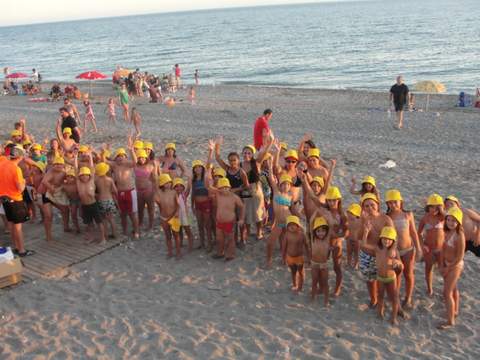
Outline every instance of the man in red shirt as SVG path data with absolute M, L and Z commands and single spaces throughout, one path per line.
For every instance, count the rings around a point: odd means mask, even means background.
M 271 131 L 269 126 L 269 122 L 272 117 L 273 113 L 271 109 L 266 109 L 261 117 L 257 118 L 256 122 L 255 122 L 253 135 L 254 137 L 254 145 L 257 150 L 261 148 L 264 143 L 266 143 L 266 140 L 270 134 Z

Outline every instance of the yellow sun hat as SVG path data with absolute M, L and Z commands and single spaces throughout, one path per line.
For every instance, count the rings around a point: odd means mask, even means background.
M 308 157 L 315 157 L 320 158 L 320 149 L 316 148 L 310 148 L 308 152 Z
M 19 130 L 13 130 L 12 132 L 11 130 L 10 136 L 13 137 L 18 136 L 22 136 L 22 132 Z
M 427 206 L 439 206 L 443 205 L 443 199 L 440 195 L 435 193 L 435 194 L 430 195 L 427 200 Z
M 283 174 L 280 176 L 279 183 L 280 184 L 281 184 L 285 182 L 293 183 L 291 176 L 290 176 L 287 174 Z
M 352 203 L 348 208 L 347 211 L 351 213 L 353 215 L 357 217 L 359 217 L 361 216 L 361 212 L 362 210 L 360 205 L 356 203 Z
M 360 204 L 363 205 L 363 203 L 367 200 L 372 200 L 376 202 L 377 203 L 379 203 L 379 201 L 376 195 L 372 193 L 365 193 L 361 198 Z
M 294 215 L 288 215 L 286 219 L 286 224 L 288 225 L 292 223 L 298 225 L 296 226 L 302 227 L 299 217 L 298 217 Z
M 127 154 L 126 150 L 124 148 L 121 148 L 117 149 L 115 153 L 115 157 L 114 158 L 118 157 L 118 156 L 122 155 L 126 156 Z
M 72 135 L 72 129 L 69 127 L 65 127 L 62 132 L 64 134 Z
M 218 180 L 217 185 L 216 187 L 220 189 L 226 187 L 231 188 L 230 182 L 227 178 L 223 177 Z
M 41 151 L 42 149 L 42 145 L 37 143 L 35 143 L 34 145 L 33 143 L 32 150 L 37 150 Z
M 226 172 L 223 168 L 219 167 L 218 167 L 214 169 L 213 176 L 219 176 L 223 178 L 226 177 Z
M 315 176 L 310 182 L 310 184 L 314 183 L 315 182 L 319 183 L 320 187 L 322 187 L 323 188 L 325 184 L 323 178 L 319 176 Z
M 460 204 L 460 202 L 458 198 L 453 195 L 450 195 L 446 197 L 445 200 L 445 201 L 448 200 L 455 202 L 457 205 L 458 207 Z
M 95 167 L 95 174 L 99 176 L 105 176 L 108 172 L 110 168 L 110 167 L 107 163 L 103 162 L 99 162 Z
M 65 163 L 65 162 L 64 158 L 60 156 L 56 156 L 53 161 L 53 165 L 59 165 L 57 164 L 64 165 Z
M 391 201 L 403 201 L 403 199 L 399 190 L 395 189 L 391 189 L 387 191 L 385 195 L 385 200 L 386 202 Z
M 160 187 L 166 185 L 167 183 L 172 182 L 172 180 L 169 174 L 161 174 L 158 179 L 158 184 Z
M 146 140 L 143 144 L 144 149 L 151 150 L 153 150 L 153 146 L 154 147 L 152 142 L 148 142 Z
M 463 214 L 462 210 L 457 207 L 451 207 L 447 212 L 447 216 L 452 216 L 461 226 L 463 219 Z
M 201 160 L 196 160 L 192 161 L 192 168 L 196 167 L 197 166 L 204 167 L 205 169 L 205 165 L 203 161 Z
M 87 167 L 81 167 L 79 171 L 79 176 L 84 175 L 91 175 L 91 170 Z
M 44 173 L 46 169 L 46 165 L 45 163 L 41 161 L 38 161 L 33 164 L 33 165 L 39 169 L 40 169 L 42 173 Z
M 313 226 L 313 230 L 315 230 L 320 227 L 323 226 L 328 226 L 328 224 L 325 218 L 323 217 L 316 217 L 314 220 Z
M 177 150 L 176 149 L 176 144 L 174 143 L 167 143 L 165 146 L 165 151 L 169 149 Z
M 244 149 L 248 149 L 252 151 L 251 152 L 254 154 L 256 153 L 256 149 L 255 146 L 248 144 L 250 145 L 246 145 L 244 148 Z
M 89 151 L 89 147 L 86 145 L 80 145 L 78 149 L 78 152 L 81 153 L 85 153 Z
M 281 142 L 280 144 L 280 148 L 284 150 L 287 150 L 288 148 L 288 144 L 285 142 Z
M 383 226 L 380 236 L 380 238 L 385 238 L 390 239 L 394 241 L 396 241 L 397 235 L 396 229 L 393 227 L 389 226 L 385 226 L 384 228 Z
M 66 171 L 66 176 L 76 177 L 76 174 L 74 169 L 71 168 Z
M 285 159 L 290 158 L 292 158 L 298 161 L 298 153 L 295 149 L 291 149 L 287 151 L 284 157 Z
M 184 187 L 186 186 L 185 183 L 185 181 L 181 178 L 177 178 L 179 177 L 175 178 L 174 178 L 172 183 L 172 187 L 177 187 L 175 186 L 180 185 Z
M 330 186 L 327 190 L 326 195 L 326 199 L 329 200 L 337 200 L 342 199 L 342 196 L 340 191 L 338 187 L 334 186 Z
M 144 149 L 144 145 L 143 141 L 139 140 L 136 140 L 133 144 L 133 148 L 136 149 Z
M 362 184 L 366 183 L 370 184 L 374 186 L 376 186 L 376 181 L 374 177 L 370 176 L 365 176 L 362 180 Z
M 137 158 L 146 158 L 144 159 L 148 158 L 147 153 L 144 149 L 140 149 L 136 151 L 136 154 Z

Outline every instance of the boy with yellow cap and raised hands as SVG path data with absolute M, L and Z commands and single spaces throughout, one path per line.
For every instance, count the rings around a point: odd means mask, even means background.
M 357 236 L 358 230 L 359 232 L 361 222 L 360 218 L 362 210 L 360 205 L 357 203 L 352 203 L 348 208 L 346 212 L 347 221 L 348 225 L 348 232 L 346 237 L 347 259 L 347 264 L 356 270 L 358 269 L 359 253 L 359 244 Z
M 287 225 L 284 237 L 285 239 L 285 244 L 282 256 L 284 260 L 290 269 L 292 278 L 292 291 L 296 293 L 302 291 L 304 278 L 304 265 L 305 261 L 304 257 L 308 252 L 306 236 L 299 218 L 294 215 L 289 215 L 286 220 Z
M 57 118 L 56 129 L 56 136 L 60 146 L 65 152 L 68 152 L 73 151 L 77 144 L 73 138 L 72 137 L 72 129 L 69 127 L 65 127 L 62 131 L 61 123 L 62 121 L 60 117 L 58 120 Z
M 75 169 L 77 186 L 82 210 L 81 213 L 84 224 L 87 225 L 87 231 L 85 239 L 88 244 L 94 241 L 94 222 L 96 223 L 99 229 L 99 238 L 97 241 L 101 244 L 106 244 L 105 229 L 99 207 L 95 195 L 96 190 L 95 181 L 95 176 L 92 170 L 94 167 L 93 160 L 91 152 L 88 153 L 89 159 L 89 167 L 84 166 L 78 169 L 78 154 L 75 155 Z
M 110 166 L 106 162 L 101 162 L 95 165 L 95 174 L 96 196 L 99 207 L 100 213 L 102 216 L 106 234 L 108 231 L 108 225 L 110 225 L 111 233 L 108 237 L 111 238 L 116 238 L 116 229 L 113 217 L 115 211 L 118 207 L 117 200 L 118 192 L 115 184 L 112 178 L 108 174 L 110 170 Z

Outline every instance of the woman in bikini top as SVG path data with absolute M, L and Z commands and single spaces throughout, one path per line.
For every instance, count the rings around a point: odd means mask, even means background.
M 179 177 L 183 177 L 184 173 L 185 173 L 185 169 L 181 160 L 177 157 L 176 152 L 176 145 L 173 143 L 168 143 L 165 147 L 164 156 L 160 157 L 160 167 L 163 173 L 168 173 L 172 178 Z

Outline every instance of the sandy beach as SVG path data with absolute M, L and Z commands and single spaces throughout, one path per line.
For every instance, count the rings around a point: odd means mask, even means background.
M 127 240 L 116 248 L 70 268 L 62 277 L 45 279 L 0 291 L 0 359 L 119 359 L 203 359 L 207 358 L 258 359 L 458 359 L 477 358 L 479 351 L 480 289 L 476 288 L 480 271 L 480 259 L 467 252 L 465 259 L 465 269 L 460 279 L 461 304 L 457 327 L 441 332 L 435 328 L 444 317 L 443 281 L 437 272 L 434 281 L 434 298 L 426 298 L 423 263 L 417 263 L 414 305 L 408 321 L 401 320 L 397 328 L 377 319 L 376 312 L 369 309 L 366 287 L 358 271 L 345 270 L 343 293 L 327 311 L 319 300 L 312 304 L 309 299 L 310 274 L 307 270 L 305 290 L 297 296 L 290 292 L 290 275 L 277 256 L 272 270 L 263 270 L 264 243 L 252 240 L 233 262 L 214 261 L 204 251 L 196 250 L 179 261 L 167 260 L 163 234 L 160 230 L 157 215 L 155 230 L 136 241 Z M 407 209 L 414 210 L 417 221 L 423 214 L 423 200 L 433 192 L 456 195 L 465 207 L 480 209 L 479 110 L 455 108 L 456 96 L 436 95 L 431 97 L 430 111 L 406 113 L 404 130 L 394 130 L 394 114 L 387 114 L 388 94 L 348 90 L 323 90 L 223 85 L 219 86 L 200 86 L 197 91 L 197 104 L 192 106 L 186 99 L 186 91 L 180 91 L 176 107 L 148 103 L 148 98 L 133 101 L 143 118 L 142 139 L 154 141 L 158 153 L 166 142 L 176 141 L 178 155 L 188 163 L 197 158 L 206 159 L 207 140 L 221 134 L 225 137 L 224 155 L 252 142 L 252 124 L 265 108 L 273 109 L 272 128 L 276 137 L 295 147 L 304 133 L 309 132 L 326 159 L 338 159 L 333 184 L 341 188 L 345 205 L 359 199 L 348 192 L 351 177 L 375 176 L 381 194 L 391 188 L 401 189 Z M 27 120 L 27 129 L 39 142 L 52 137 L 61 102 L 31 103 L 26 96 L 0 97 L 0 138 L 6 140 L 14 122 L 24 116 Z M 106 101 L 113 93 L 109 83 L 93 84 L 93 106 L 101 133 L 87 135 L 86 142 L 97 146 L 110 142 L 114 148 L 125 144 L 128 126 L 120 120 L 115 127 L 107 127 Z M 43 226 L 28 224 L 30 234 L 44 238 Z M 393 169 L 379 168 L 389 159 L 397 163 Z M 417 95 L 417 106 L 421 107 L 426 97 Z M 76 101 L 81 113 L 84 107 Z M 81 83 L 82 91 L 89 85 Z M 329 281 L 334 281 L 333 270 Z

